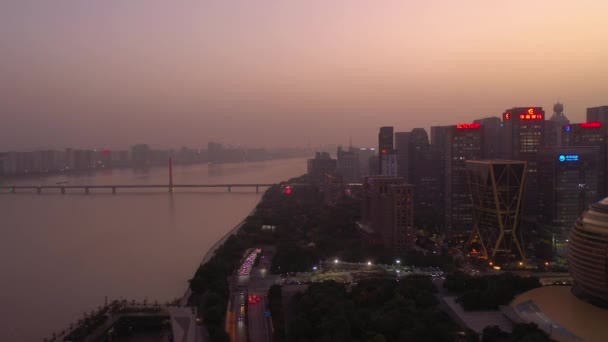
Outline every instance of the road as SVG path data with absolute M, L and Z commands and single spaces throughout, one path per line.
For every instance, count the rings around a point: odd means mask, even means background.
M 268 306 L 266 294 L 271 286 L 279 281 L 279 276 L 270 274 L 270 262 L 275 252 L 274 248 L 270 247 L 263 247 L 259 264 L 255 267 L 253 267 L 249 275 L 235 275 L 230 278 L 230 303 L 226 318 L 226 330 L 231 337 L 231 342 L 272 342 L 272 328 L 271 319 L 267 308 Z M 255 303 L 248 302 L 249 296 L 259 296 L 260 301 Z M 240 316 L 243 320 L 238 320 Z

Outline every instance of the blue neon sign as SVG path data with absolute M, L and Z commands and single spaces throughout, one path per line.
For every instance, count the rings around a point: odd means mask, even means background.
M 560 162 L 564 162 L 579 161 L 579 155 L 574 154 L 572 155 L 560 155 L 558 158 Z
M 571 130 L 571 126 L 570 125 L 566 125 L 565 127 L 565 131 L 568 132 L 572 131 Z

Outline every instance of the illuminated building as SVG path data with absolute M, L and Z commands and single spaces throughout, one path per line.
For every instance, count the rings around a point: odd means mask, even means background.
M 404 179 L 399 177 L 375 176 L 371 177 L 365 177 L 363 185 L 362 216 L 362 224 L 369 230 L 378 234 L 382 243 L 385 248 L 395 251 L 399 251 L 409 248 L 413 242 L 413 223 L 414 218 L 413 197 L 414 187 L 406 183 Z
M 608 306 L 608 197 L 590 206 L 577 220 L 569 235 L 568 254 L 569 271 L 574 280 L 573 293 L 583 299 L 602 306 Z
M 447 131 L 445 150 L 446 149 L 445 159 L 446 163 L 445 180 L 445 224 L 448 229 L 452 229 L 460 232 L 465 231 L 471 231 L 473 223 L 473 214 L 470 193 L 466 176 L 466 160 L 478 160 L 483 158 L 482 145 L 483 147 L 483 130 L 481 124 L 477 123 L 468 123 L 451 126 Z
M 379 156 L 379 165 L 378 169 L 380 175 L 387 175 L 396 176 L 396 170 L 397 166 L 396 159 L 396 155 L 394 149 L 393 127 L 381 127 L 379 133 L 379 146 L 378 150 Z M 387 169 L 391 167 L 395 169 Z
M 608 106 L 598 106 L 600 107 L 587 108 L 586 118 L 588 122 L 601 122 L 604 126 L 608 126 Z
M 537 151 L 540 146 L 544 146 L 544 134 L 545 114 L 541 107 L 516 107 L 508 110 L 503 113 L 503 121 L 506 131 L 506 157 L 511 160 L 524 160 L 528 162 L 527 171 L 528 172 L 524 199 L 524 215 L 536 215 L 537 211 L 537 197 L 538 193 L 537 174 L 538 170 L 536 162 Z
M 471 240 L 479 245 L 479 252 L 490 261 L 500 263 L 512 260 L 525 260 L 525 254 L 519 231 L 521 219 L 521 213 L 523 206 L 523 190 L 526 179 L 526 161 L 493 160 L 481 161 L 474 161 L 468 160 L 466 164 L 467 179 L 472 198 L 474 218 Z
M 599 186 L 598 167 L 598 147 L 549 147 L 539 148 L 538 155 L 538 174 L 539 196 L 538 200 L 539 228 L 541 233 L 536 241 L 538 252 L 537 256 L 561 262 L 565 261 L 566 243 L 570 229 L 574 224 L 579 215 L 585 210 L 588 204 L 596 201 Z M 548 251 L 547 246 L 551 249 L 550 259 L 546 253 L 541 255 L 540 251 Z
M 608 165 L 607 156 L 608 151 L 606 146 L 608 139 L 607 132 L 608 125 L 605 125 L 598 121 L 579 123 L 563 125 L 561 134 L 563 146 L 575 147 L 576 146 L 594 146 L 598 148 L 598 192 L 596 198 L 590 198 L 591 201 L 596 201 L 605 198 L 608 194 L 608 185 L 606 181 L 607 169 Z

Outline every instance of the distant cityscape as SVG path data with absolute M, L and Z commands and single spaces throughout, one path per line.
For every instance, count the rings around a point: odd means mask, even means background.
M 326 152 L 318 152 L 314 158 L 308 160 L 308 173 L 321 182 L 345 186 L 351 192 L 360 194 L 363 204 L 360 228 L 366 235 L 366 240 L 396 252 L 406 250 L 414 244 L 413 229 L 422 229 L 447 237 L 459 237 L 471 254 L 482 257 L 497 267 L 559 266 L 566 264 L 566 248 L 570 231 L 577 219 L 587 207 L 608 195 L 607 170 L 608 106 L 587 108 L 587 122 L 571 123 L 564 113 L 564 105 L 556 103 L 549 118 L 542 107 L 516 107 L 505 110 L 500 117 L 485 117 L 466 123 L 431 127 L 430 136 L 424 128 L 416 128 L 408 132 L 394 132 L 394 127 L 380 127 L 377 147 L 338 147 L 335 160 Z
M 4 177 L 90 171 L 100 169 L 123 168 L 142 168 L 167 165 L 170 157 L 174 164 L 216 163 L 239 162 L 250 162 L 307 156 L 311 153 L 305 148 L 278 148 L 274 149 L 256 148 L 248 148 L 240 146 L 225 145 L 210 141 L 206 149 L 199 149 L 184 147 L 177 150 L 169 149 L 154 149 L 146 144 L 136 144 L 129 150 L 90 149 L 76 149 L 68 148 L 62 151 L 54 150 L 40 150 L 28 152 L 0 152 L 0 179 Z

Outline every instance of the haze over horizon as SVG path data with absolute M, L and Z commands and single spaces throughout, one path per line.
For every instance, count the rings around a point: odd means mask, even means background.
M 85 147 L 125 148 L 142 141 L 156 147 L 203 146 L 209 141 L 271 147 L 279 145 L 300 146 L 334 143 L 347 144 L 350 135 L 356 145 L 376 145 L 378 126 L 393 125 L 397 131 L 469 121 L 486 116 L 497 116 L 513 106 L 542 106 L 548 116 L 558 98 L 564 104 L 566 116 L 573 122 L 585 121 L 585 108 L 608 104 L 607 90 L 608 70 L 608 27 L 605 23 L 608 1 L 512 1 L 500 3 L 477 0 L 455 2 L 363 1 L 196 1 L 118 0 L 96 1 L 60 0 L 49 1 L 7 0 L 0 3 L 0 150 L 25 150 L 46 148 Z

